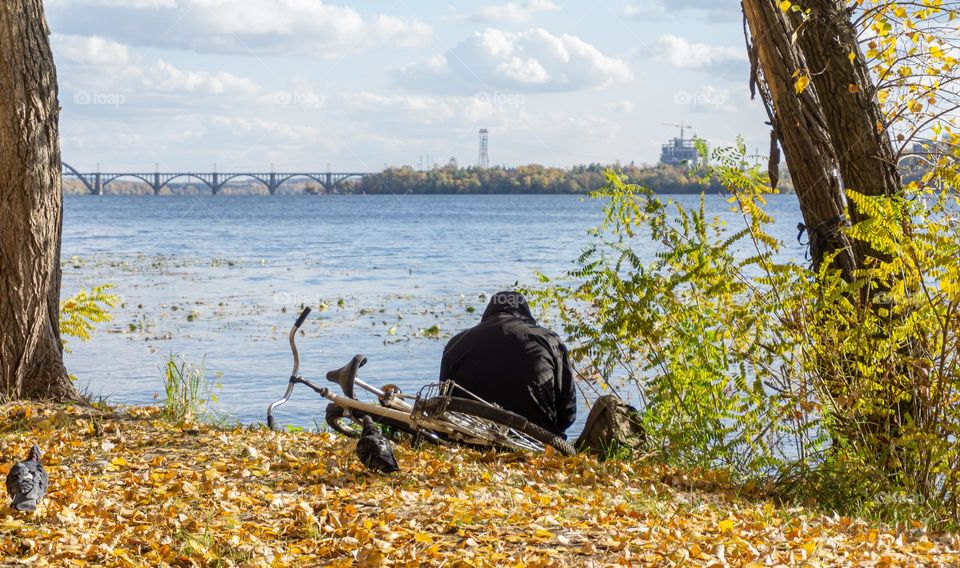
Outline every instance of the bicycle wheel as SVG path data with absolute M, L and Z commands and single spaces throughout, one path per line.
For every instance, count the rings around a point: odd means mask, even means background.
M 387 418 L 376 414 L 361 411 L 354 409 L 352 413 L 356 420 L 347 417 L 344 408 L 332 402 L 327 405 L 325 415 L 325 422 L 335 431 L 350 438 L 359 438 L 362 432 L 362 426 L 358 423 L 363 416 L 370 416 L 374 422 L 387 427 L 385 434 L 395 441 L 410 441 L 416 438 L 417 433 L 405 423 Z M 430 443 L 440 442 L 429 436 L 421 436 L 422 441 Z
M 436 416 L 473 431 L 477 438 L 489 440 L 497 445 L 513 449 L 543 451 L 545 445 L 549 445 L 562 454 L 570 456 L 575 454 L 576 450 L 568 441 L 515 413 L 478 401 L 455 397 L 438 397 L 425 401 L 424 407 L 428 412 L 431 408 L 441 410 Z
M 357 410 L 353 410 L 352 415 L 357 419 L 354 420 L 346 416 L 345 409 L 332 402 L 326 406 L 325 419 L 327 425 L 337 432 L 346 436 L 353 438 L 359 438 L 363 429 L 359 423 L 361 418 L 366 415 L 370 416 L 373 421 L 397 431 L 401 431 L 408 434 L 414 434 L 407 424 L 378 415 Z

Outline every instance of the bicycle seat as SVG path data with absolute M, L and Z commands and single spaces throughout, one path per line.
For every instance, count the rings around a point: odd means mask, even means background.
M 358 354 L 353 357 L 351 361 L 341 368 L 327 372 L 326 377 L 329 381 L 336 383 L 340 386 L 344 395 L 351 399 L 354 398 L 354 382 L 358 373 L 359 368 L 366 364 L 367 359 L 363 354 Z

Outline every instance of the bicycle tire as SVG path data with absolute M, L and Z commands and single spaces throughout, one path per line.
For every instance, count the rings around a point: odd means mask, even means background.
M 361 431 L 358 427 L 344 426 L 340 421 L 345 418 L 345 409 L 332 402 L 327 405 L 325 413 L 325 420 L 328 426 L 337 432 L 345 436 L 352 438 L 360 438 Z M 358 420 L 365 416 L 369 416 L 377 423 L 411 435 L 416 434 L 407 424 L 378 415 L 361 411 L 356 409 L 351 412 Z
M 551 432 L 530 421 L 524 417 L 510 411 L 495 407 L 479 401 L 455 397 L 437 397 L 426 401 L 424 408 L 441 408 L 448 412 L 455 412 L 475 417 L 505 426 L 532 438 L 541 443 L 552 447 L 561 454 L 569 456 L 575 455 L 576 451 L 573 445 L 562 437 Z

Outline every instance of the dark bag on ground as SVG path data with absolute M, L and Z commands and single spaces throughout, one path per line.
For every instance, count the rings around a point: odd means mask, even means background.
M 576 451 L 597 454 L 602 458 L 629 455 L 642 449 L 646 443 L 646 434 L 637 410 L 614 395 L 605 395 L 597 399 L 590 411 L 582 433 L 575 443 Z

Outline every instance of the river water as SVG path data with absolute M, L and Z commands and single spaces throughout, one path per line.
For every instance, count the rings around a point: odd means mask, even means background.
M 71 339 L 65 362 L 81 388 L 114 402 L 149 403 L 162 396 L 162 366 L 172 353 L 205 365 L 209 377 L 219 377 L 217 409 L 246 424 L 265 420 L 265 404 L 283 394 L 292 362 L 286 336 L 302 304 L 320 308 L 307 321 L 298 340 L 301 357 L 300 374 L 321 382 L 324 371 L 343 365 L 357 352 L 370 358 L 360 377 L 375 384 L 393 383 L 411 393 L 436 378 L 445 339 L 478 321 L 489 295 L 517 283 L 533 283 L 536 270 L 555 275 L 570 267 L 586 240 L 586 231 L 602 219 L 602 203 L 577 196 L 473 195 L 464 196 L 326 196 L 65 196 L 62 256 L 64 296 L 97 284 L 112 283 L 124 303 L 113 310 L 114 320 L 100 325 L 89 343 Z M 785 255 L 803 258 L 794 227 L 800 216 L 795 196 L 771 196 L 769 210 L 779 221 L 772 231 L 785 243 Z M 279 423 L 310 427 L 321 422 L 325 402 L 302 387 L 278 413 Z M 706 196 L 708 210 L 735 225 L 739 220 L 722 196 Z M 582 400 L 578 423 L 569 432 L 577 435 L 588 411 Z M 695 207 L 700 196 L 675 196 L 676 200 Z M 642 253 L 651 256 L 656 252 L 652 246 Z

